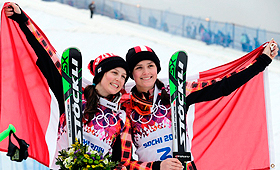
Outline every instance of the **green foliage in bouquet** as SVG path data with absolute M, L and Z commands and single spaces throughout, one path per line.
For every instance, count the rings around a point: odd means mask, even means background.
M 61 170 L 94 170 L 92 169 L 101 170 L 109 170 L 114 168 L 117 164 L 116 162 L 112 162 L 111 159 L 111 155 L 107 155 L 103 157 L 103 155 L 101 152 L 93 151 L 89 151 L 88 149 L 88 145 L 83 145 L 78 142 L 75 142 L 77 143 L 71 145 L 73 146 L 67 149 L 68 150 L 64 149 L 60 151 L 59 152 L 58 158 L 56 158 L 56 165 L 59 165 Z

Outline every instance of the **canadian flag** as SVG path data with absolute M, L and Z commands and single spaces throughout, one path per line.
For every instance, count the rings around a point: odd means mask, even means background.
M 64 111 L 64 106 L 62 101 L 63 97 L 61 78 L 59 69 L 60 65 L 57 58 L 55 49 L 51 45 L 45 35 L 30 18 L 28 22 L 28 27 L 32 33 L 45 49 L 48 55 L 43 57 L 48 58 L 49 61 L 45 63 L 47 68 L 54 67 L 48 75 L 44 71 L 43 64 L 39 65 L 38 57 L 28 42 L 24 34 L 17 23 L 6 17 L 2 8 L 1 15 L 0 57 L 0 132 L 4 131 L 11 123 L 16 129 L 16 135 L 20 138 L 26 141 L 30 145 L 28 151 L 30 157 L 47 166 L 53 162 L 57 143 L 58 126 L 60 113 Z M 8 139 L 4 139 L 0 144 L 0 151 L 7 152 L 8 146 Z
M 198 170 L 213 169 L 225 169 L 229 170 L 234 169 L 270 169 L 273 165 L 273 141 L 269 138 L 271 131 L 269 120 L 270 120 L 268 88 L 267 72 L 265 71 L 260 73 L 226 97 L 222 97 L 212 101 L 198 103 L 191 106 L 188 113 L 188 130 L 191 141 L 191 149 L 195 164 Z M 208 82 L 212 80 L 222 78 L 249 66 L 262 53 L 265 44 L 244 56 L 234 61 L 218 67 L 205 71 L 199 73 L 195 81 L 200 82 Z

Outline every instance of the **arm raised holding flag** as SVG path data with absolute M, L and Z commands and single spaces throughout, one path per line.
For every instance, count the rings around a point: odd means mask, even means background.
M 0 131 L 9 124 L 13 124 L 17 129 L 17 135 L 25 140 L 30 146 L 28 149 L 29 157 L 33 158 L 46 166 L 50 166 L 54 159 L 56 151 L 59 117 L 64 111 L 64 105 L 62 84 L 62 80 L 60 72 L 60 64 L 55 50 L 45 35 L 35 23 L 21 10 L 17 4 L 12 3 L 5 3 L 1 13 L 1 47 L 0 51 L 1 55 L 0 66 L 1 98 L 1 110 Z M 7 151 L 7 141 L 5 140 L 0 143 L 0 151 Z
M 34 22 L 21 10 L 17 4 L 10 2 L 4 6 L 4 11 L 6 16 L 17 22 L 19 26 L 25 35 L 27 40 L 36 54 L 38 58 L 36 61 L 36 65 L 40 68 L 40 70 L 44 75 L 49 85 L 57 99 L 59 103 L 60 114 L 64 113 L 64 106 L 63 101 L 64 103 L 63 95 L 62 82 L 60 70 L 60 64 L 56 55 L 56 50 L 52 46 L 47 38 L 44 34 Z

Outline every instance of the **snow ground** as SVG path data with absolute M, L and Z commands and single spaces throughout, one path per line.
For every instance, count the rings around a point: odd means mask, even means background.
M 99 55 L 108 52 L 114 53 L 124 57 L 128 49 L 137 45 L 146 45 L 151 47 L 157 54 L 161 60 L 162 70 L 159 75 L 159 78 L 166 78 L 168 73 L 167 65 L 170 57 L 175 51 L 182 50 L 187 51 L 189 57 L 188 74 L 191 75 L 199 71 L 203 71 L 211 68 L 231 61 L 244 55 L 244 52 L 238 51 L 232 49 L 214 45 L 208 46 L 202 42 L 168 34 L 151 28 L 145 27 L 125 21 L 121 21 L 98 15 L 94 15 L 93 19 L 89 19 L 89 10 L 77 9 L 55 2 L 46 2 L 38 0 L 15 0 L 21 7 L 35 22 L 44 32 L 59 54 L 62 54 L 63 50 L 69 47 L 74 46 L 80 48 L 83 56 L 83 76 L 91 81 L 92 77 L 87 69 L 87 65 L 91 59 L 93 59 Z M 269 75 L 270 100 L 271 108 L 271 123 L 273 131 L 275 159 L 276 169 L 280 169 L 280 113 L 280 90 L 279 86 L 280 82 L 280 61 L 274 60 L 272 64 L 268 67 Z M 40 169 L 35 162 L 29 159 L 23 163 L 14 163 L 8 160 L 4 152 L 0 156 L 0 169 Z M 4 1 L 0 0 L 1 8 Z

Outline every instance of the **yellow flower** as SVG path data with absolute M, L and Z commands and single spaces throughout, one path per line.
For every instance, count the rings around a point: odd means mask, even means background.
M 77 144 L 78 143 L 75 143 L 71 145 L 74 149 L 75 148 Z
M 75 143 L 70 146 L 74 147 L 81 145 L 80 144 L 77 139 L 77 137 Z
M 85 154 L 84 153 L 84 157 L 88 159 L 90 158 L 89 155 Z

